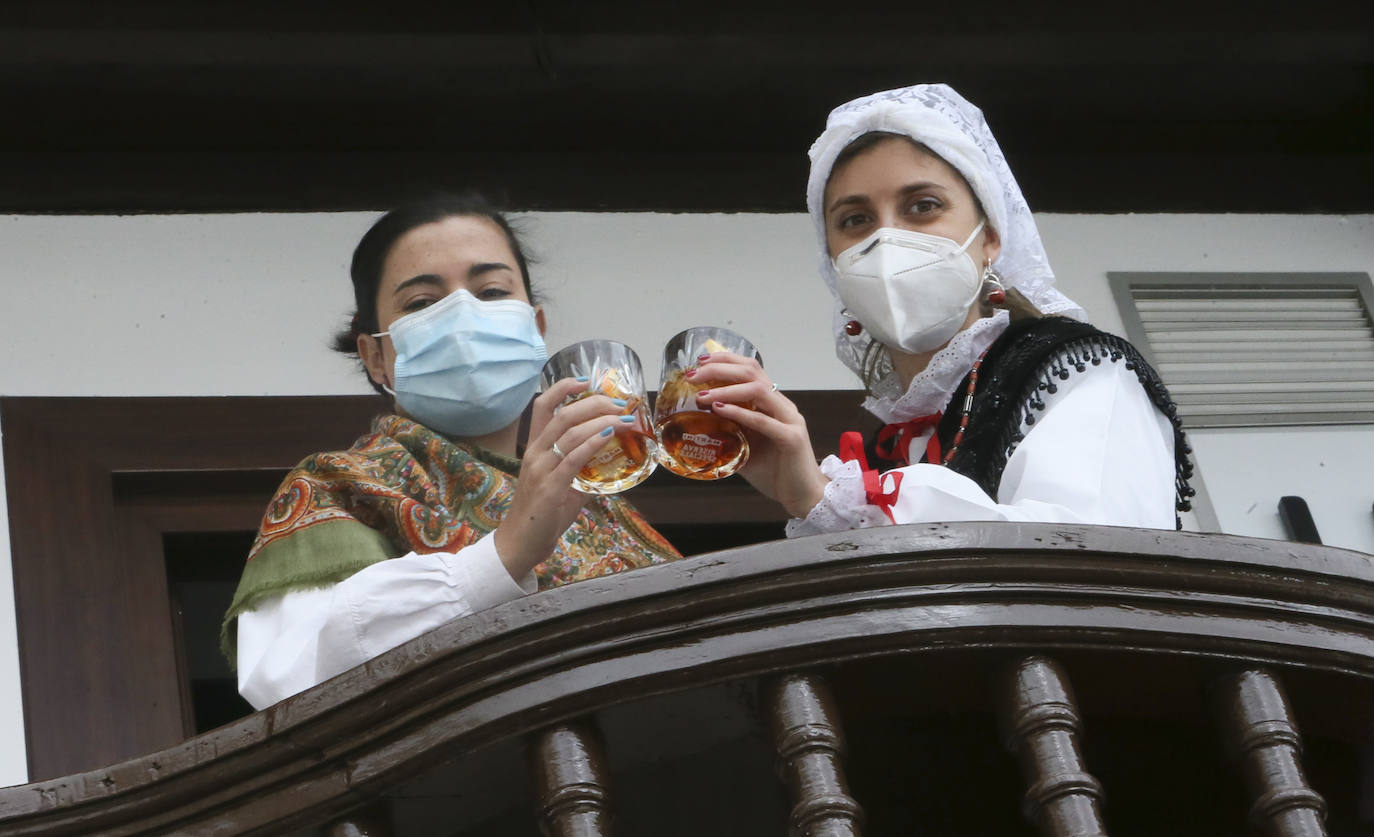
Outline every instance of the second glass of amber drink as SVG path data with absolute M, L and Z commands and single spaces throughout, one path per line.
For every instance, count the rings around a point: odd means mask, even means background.
M 739 425 L 712 412 L 708 404 L 704 408 L 697 403 L 696 393 L 710 385 L 694 383 L 686 374 L 697 368 L 697 357 L 719 351 L 728 351 L 744 357 L 761 358 L 753 345 L 741 335 L 724 328 L 704 326 L 688 329 L 673 337 L 665 347 L 662 370 L 662 381 L 655 405 L 654 424 L 659 441 L 658 460 L 664 467 L 681 476 L 702 480 L 714 480 L 730 476 L 746 463 L 749 453 L 747 437 Z
M 564 403 L 569 403 L 598 394 L 625 401 L 620 414 L 635 417 L 634 422 L 616 432 L 573 480 L 573 488 L 588 494 L 614 494 L 637 485 L 649 476 L 656 466 L 655 454 L 656 446 L 648 420 L 647 401 L 640 361 L 635 352 L 623 343 L 606 340 L 590 340 L 571 345 L 549 358 L 541 374 L 544 389 L 561 378 L 584 377 L 588 379 L 586 389 L 569 397 Z

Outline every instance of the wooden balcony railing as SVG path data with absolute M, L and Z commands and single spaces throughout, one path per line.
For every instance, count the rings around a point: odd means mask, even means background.
M 0 835 L 253 834 L 810 834 L 1252 834 L 1374 834 L 1374 569 L 1367 554 L 1286 542 L 1102 527 L 970 523 L 892 527 L 731 550 L 561 588 L 457 620 L 292 699 L 169 749 L 95 771 L 0 790 Z

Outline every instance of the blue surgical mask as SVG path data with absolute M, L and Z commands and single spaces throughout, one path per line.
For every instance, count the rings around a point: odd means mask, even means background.
M 515 422 L 536 393 L 540 371 L 548 354 L 537 324 L 533 307 L 514 298 L 482 302 L 462 288 L 421 310 L 401 317 L 391 324 L 390 330 L 372 336 L 391 336 L 396 352 L 393 395 L 401 409 L 426 426 L 449 435 L 478 436 L 494 432 Z

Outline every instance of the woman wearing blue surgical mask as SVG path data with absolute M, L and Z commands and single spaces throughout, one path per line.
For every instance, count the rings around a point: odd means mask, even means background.
M 535 398 L 538 377 L 545 359 L 545 313 L 532 294 L 526 257 L 508 222 L 477 196 L 439 196 L 388 212 L 365 234 L 354 254 L 351 268 L 357 312 L 335 347 L 359 357 L 374 387 L 394 403 L 349 450 L 310 456 L 288 475 L 266 513 L 223 627 L 224 652 L 237 664 L 240 693 L 259 709 L 363 662 L 447 621 L 548 587 L 676 559 L 680 555 L 621 497 L 588 497 L 570 488 L 573 477 L 613 434 L 629 427 L 620 415 L 623 404 L 597 394 L 556 410 L 563 399 L 586 386 L 586 381 L 563 379 Z M 529 438 L 523 453 L 517 447 L 520 419 L 533 398 Z
M 869 396 L 863 405 L 886 424 L 867 447 L 857 433 L 844 434 L 840 453 L 817 465 L 802 416 L 754 362 L 719 352 L 700 365 L 696 380 L 715 384 L 699 396 L 751 432 L 751 457 L 743 476 L 790 511 L 789 536 L 899 523 L 969 520 L 1046 521 L 1173 528 L 1190 495 L 1188 450 L 1171 401 L 1157 375 L 1128 342 L 1083 323 L 1084 312 L 1054 288 L 1054 277 L 1030 211 L 980 111 L 946 85 L 922 85 L 866 96 L 835 109 L 812 149 L 808 204 L 821 247 L 820 271 L 834 298 L 834 335 L 839 358 L 862 379 Z

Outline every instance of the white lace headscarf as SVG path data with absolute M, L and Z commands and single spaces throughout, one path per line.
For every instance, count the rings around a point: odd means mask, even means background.
M 904 135 L 926 146 L 961 174 L 983 206 L 989 224 L 1000 235 L 1001 251 L 992 267 L 1006 286 L 1017 288 L 1043 313 L 1087 319 L 1083 310 L 1054 287 L 1055 280 L 1032 214 L 980 110 L 946 84 L 924 84 L 867 95 L 835 108 L 828 117 L 826 127 L 809 150 L 811 165 L 806 201 L 820 242 L 820 271 L 835 300 L 833 323 L 837 354 L 842 363 L 863 378 L 863 355 L 869 341 L 866 336 L 851 337 L 845 332 L 836 274 L 826 241 L 824 193 L 836 159 L 843 149 L 863 134 L 878 131 Z M 944 406 L 948 392 L 913 399 L 917 385 L 933 383 L 917 379 L 906 394 L 885 355 L 866 407 L 887 422 L 906 420 Z M 969 370 L 962 357 L 976 349 L 975 358 L 1005 326 L 1006 314 L 1000 311 L 996 318 L 985 318 L 959 334 L 931 363 L 933 374 L 948 366 L 944 377 L 957 374 L 948 391 Z M 939 357 L 950 352 L 960 357 Z

